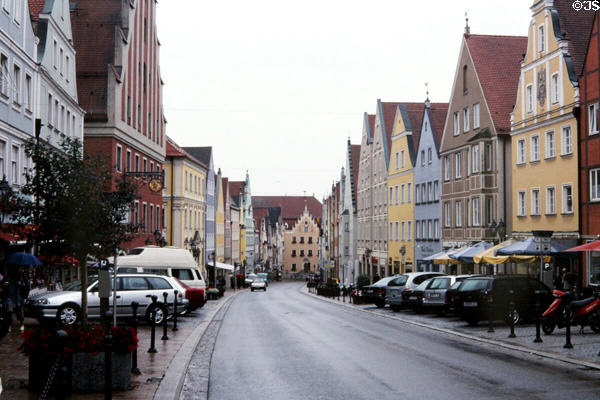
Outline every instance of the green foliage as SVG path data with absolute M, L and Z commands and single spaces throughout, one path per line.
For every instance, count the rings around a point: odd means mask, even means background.
M 358 288 L 362 288 L 364 286 L 370 285 L 370 279 L 368 275 L 359 275 L 357 278 L 357 286 Z

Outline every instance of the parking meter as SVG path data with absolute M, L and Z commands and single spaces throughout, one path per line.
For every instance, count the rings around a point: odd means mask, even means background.
M 109 306 L 109 298 L 111 294 L 111 278 L 109 268 L 108 260 L 102 258 L 99 263 L 98 274 L 98 295 L 100 299 L 100 307 L 101 315 L 105 315 L 108 310 Z

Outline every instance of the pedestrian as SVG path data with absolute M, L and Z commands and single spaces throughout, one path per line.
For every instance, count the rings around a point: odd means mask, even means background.
M 232 275 L 231 274 L 230 281 L 230 285 L 233 290 L 237 289 L 236 288 L 236 281 L 234 276 Z
M 27 297 L 29 293 L 29 288 L 27 284 L 23 279 L 23 275 L 18 268 L 13 266 L 8 272 L 7 299 L 8 308 L 11 315 L 9 321 L 10 325 L 12 325 L 12 316 L 14 315 L 20 326 L 20 331 L 24 331 L 24 318 L 23 309 L 24 301 Z M 9 325 L 9 331 L 11 329 Z

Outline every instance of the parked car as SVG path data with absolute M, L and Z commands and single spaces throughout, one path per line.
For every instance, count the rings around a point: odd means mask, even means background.
M 403 306 L 402 299 L 402 292 L 405 290 L 410 291 L 426 280 L 433 277 L 445 275 L 444 273 L 436 272 L 410 272 L 398 276 L 391 287 L 390 285 L 388 293 L 385 299 L 385 303 L 390 305 L 390 308 L 395 311 L 399 311 Z
M 423 299 L 425 290 L 431 285 L 433 278 L 429 278 L 421 283 L 415 288 L 411 290 L 405 290 L 401 292 L 402 300 L 402 306 L 412 308 L 416 313 L 421 313 L 423 310 Z
M 502 319 L 509 324 L 511 319 L 511 309 L 510 302 L 514 301 L 515 309 L 512 318 L 515 324 L 525 319 L 532 319 L 535 315 L 536 290 L 544 291 L 541 297 L 541 308 L 546 309 L 553 299 L 551 289 L 540 281 L 531 277 L 511 275 L 497 275 L 493 276 L 483 276 L 467 278 L 462 283 L 458 289 L 458 296 L 457 309 L 460 316 L 471 325 L 476 325 L 479 321 L 490 317 L 490 300 L 492 312 L 491 316 L 493 320 Z
M 371 285 L 363 286 L 359 294 L 361 303 L 374 303 L 377 307 L 381 308 L 385 306 L 385 301 L 388 291 L 389 287 L 398 285 L 398 283 L 395 283 L 400 276 L 398 275 L 391 276 L 385 277 L 379 280 Z
M 263 277 L 258 277 L 253 280 L 253 281 L 250 286 L 252 292 L 256 290 L 262 290 L 266 292 L 267 288 L 267 284 Z
M 185 298 L 189 301 L 189 308 L 185 311 L 193 311 L 199 308 L 203 307 L 206 302 L 206 297 L 205 290 L 200 288 L 194 288 L 189 286 L 178 279 L 174 278 L 183 287 L 184 291 Z
M 252 283 L 258 276 L 259 275 L 253 274 L 251 273 L 246 276 L 244 282 L 244 287 L 249 287 Z
M 463 280 L 474 275 L 449 275 L 447 276 L 434 277 L 431 283 L 424 291 L 422 305 L 424 310 L 433 311 L 440 316 L 446 314 L 450 309 L 449 298 L 447 295 L 449 289 L 457 282 L 456 289 Z
M 119 274 L 117 278 L 117 318 L 133 317 L 132 301 L 138 303 L 137 315 L 144 317 L 150 322 L 152 309 L 156 310 L 155 323 L 160 324 L 168 315 L 173 313 L 174 290 L 182 287 L 171 277 L 149 274 Z M 64 291 L 56 291 L 48 292 L 28 298 L 25 303 L 25 312 L 27 316 L 37 318 L 41 323 L 54 322 L 63 326 L 71 326 L 77 324 L 81 318 L 81 281 L 76 281 L 64 287 Z M 87 291 L 88 313 L 89 319 L 100 318 L 100 299 L 98 291 L 98 276 L 89 276 Z M 190 301 L 182 298 L 180 303 L 183 310 L 188 307 Z M 157 302 L 152 306 L 151 295 L 157 295 Z M 112 295 L 109 299 L 109 306 L 113 308 Z M 169 295 L 164 303 L 163 291 Z

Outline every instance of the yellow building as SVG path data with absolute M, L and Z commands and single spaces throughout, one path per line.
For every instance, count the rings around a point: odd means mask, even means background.
M 567 18 L 572 12 L 571 7 L 560 2 L 538 1 L 531 7 L 533 14 L 528 33 L 528 43 L 525 57 L 521 64 L 521 74 L 514 109 L 511 118 L 513 236 L 519 237 L 532 236 L 532 230 L 552 230 L 556 238 L 577 238 L 579 229 L 578 186 L 577 120 L 574 115 L 574 108 L 579 106 L 580 99 L 577 78 L 583 62 L 583 54 L 576 49 L 581 46 L 575 34 L 578 28 L 577 19 Z
M 223 194 L 223 187 L 222 189 L 223 182 L 220 168 L 216 178 L 216 212 L 215 216 L 216 228 L 216 260 L 221 263 L 225 263 L 225 200 Z
M 393 126 L 389 156 L 387 184 L 388 208 L 388 275 L 415 271 L 414 244 L 414 203 L 413 199 L 414 177 L 414 169 L 424 107 L 424 103 L 399 103 L 397 107 Z
M 164 165 L 165 173 L 165 186 L 163 194 L 163 203 L 165 211 L 165 219 L 164 224 L 166 232 L 165 237 L 169 245 L 184 248 L 190 249 L 201 267 L 204 256 L 204 242 L 206 202 L 205 194 L 207 168 L 204 164 L 179 147 L 171 139 L 167 137 L 166 158 Z

